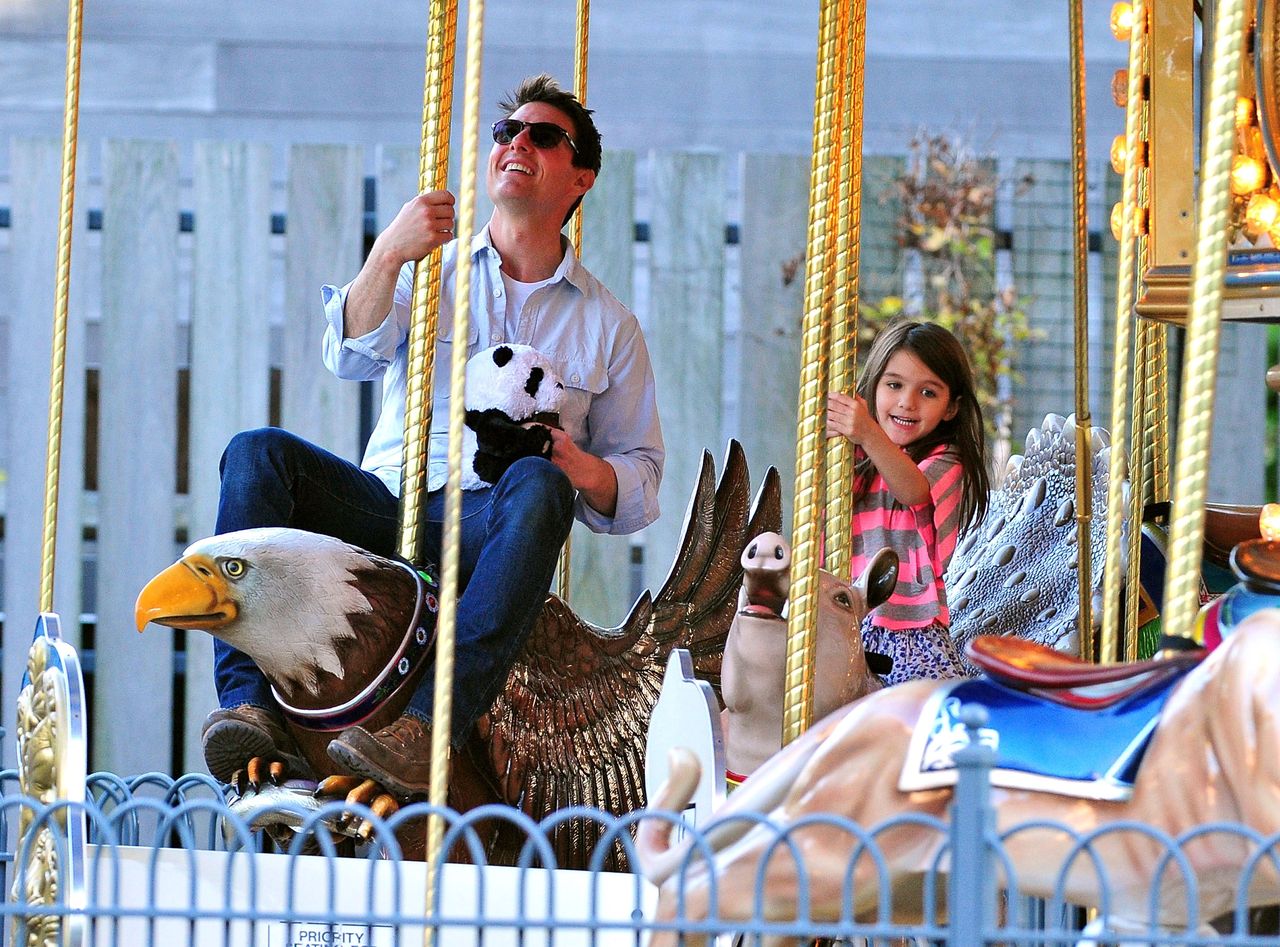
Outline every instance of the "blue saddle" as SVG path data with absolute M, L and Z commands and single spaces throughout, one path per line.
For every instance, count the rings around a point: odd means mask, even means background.
M 962 706 L 975 703 L 987 709 L 988 723 L 978 737 L 997 754 L 991 785 L 1036 790 L 1093 799 L 1119 801 L 1129 798 L 1138 769 L 1163 705 L 1176 685 L 1198 661 L 1199 653 L 1125 667 L 1086 665 L 1068 659 L 1059 662 L 1075 665 L 1076 674 L 1066 686 L 1056 688 L 1042 669 L 1016 668 L 1010 673 L 948 683 L 933 694 L 920 712 L 898 785 L 904 791 L 937 788 L 955 784 L 954 752 L 969 741 L 958 714 Z

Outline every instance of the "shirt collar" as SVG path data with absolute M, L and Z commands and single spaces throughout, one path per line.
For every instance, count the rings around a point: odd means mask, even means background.
M 561 240 L 563 255 L 561 262 L 552 276 L 548 285 L 554 284 L 564 280 L 585 294 L 587 287 L 586 278 L 587 274 L 568 239 L 562 235 Z M 489 226 L 487 224 L 472 239 L 470 248 L 473 261 L 477 261 L 482 254 L 491 254 L 497 266 L 501 266 L 501 256 L 492 242 Z

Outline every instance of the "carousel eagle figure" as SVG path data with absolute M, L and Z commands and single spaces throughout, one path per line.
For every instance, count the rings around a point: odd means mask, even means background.
M 675 560 L 659 593 L 642 595 L 620 626 L 602 629 L 584 620 L 555 594 L 547 600 L 498 697 L 451 759 L 449 805 L 460 812 L 494 802 L 513 806 L 537 821 L 559 809 L 582 805 L 618 815 L 644 808 L 644 753 L 648 723 L 672 648 L 689 649 L 698 675 L 718 688 L 722 655 L 743 575 L 739 559 L 749 537 L 781 527 L 781 489 L 776 469 L 769 471 L 753 505 L 746 461 L 740 445 L 731 441 L 718 486 L 711 457 L 705 452 Z M 293 738 L 313 775 L 324 778 L 319 791 L 366 803 L 380 816 L 395 811 L 397 802 L 381 788 L 346 773 L 326 752 L 329 742 L 353 722 L 375 730 L 398 717 L 422 674 L 431 668 L 437 590 L 431 575 L 327 537 L 286 528 L 244 530 L 198 541 L 143 589 L 136 604 L 139 630 L 149 622 L 210 633 L 250 656 L 270 681 Z M 561 824 L 550 833 L 559 867 L 586 867 L 603 829 L 599 824 L 577 820 Z M 494 826 L 484 840 L 490 864 L 514 861 L 526 839 L 509 826 Z M 422 832 L 398 832 L 405 855 L 420 854 Z M 262 759 L 238 762 L 254 783 L 267 783 Z M 611 867 L 625 867 L 624 847 L 619 840 L 610 852 Z

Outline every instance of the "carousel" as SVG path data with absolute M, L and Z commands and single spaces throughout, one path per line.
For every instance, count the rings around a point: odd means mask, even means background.
M 449 366 L 434 364 L 443 284 L 438 250 L 414 270 L 398 560 L 297 530 L 263 529 L 201 539 L 138 593 L 137 619 L 215 636 L 245 651 L 269 678 L 309 772 L 297 772 L 272 754 L 242 760 L 229 786 L 200 773 L 166 781 L 158 797 L 135 780 L 87 771 L 84 677 L 52 609 L 78 119 L 82 0 L 71 0 L 39 615 L 17 713 L 18 792 L 5 796 L 6 935 L 14 944 L 360 944 L 679 940 L 741 936 L 876 943 L 1268 943 L 1280 897 L 1280 535 L 1280 511 L 1207 503 L 1207 474 L 1221 321 L 1275 321 L 1280 290 L 1280 28 L 1275 0 L 1115 3 L 1111 27 L 1130 55 L 1112 90 L 1126 125 L 1111 154 L 1123 188 L 1111 222 L 1118 244 L 1111 416 L 1105 430 L 1090 416 L 1083 0 L 1070 0 L 1073 141 L 1075 402 L 1033 430 L 993 483 L 985 516 L 962 536 L 946 575 L 952 635 L 973 676 L 885 685 L 886 659 L 862 646 L 864 618 L 893 594 L 901 563 L 886 549 L 853 576 L 852 446 L 827 434 L 828 394 L 856 388 L 866 0 L 821 0 L 791 532 L 784 534 L 781 475 L 769 467 L 754 492 L 743 448 L 731 441 L 719 466 L 705 453 L 668 576 L 615 627 L 599 628 L 573 611 L 566 545 L 556 583 L 496 700 L 461 749 L 451 746 L 468 350 L 454 345 Z M 447 187 L 455 62 L 465 64 L 457 232 L 475 232 L 484 2 L 472 0 L 461 34 L 454 0 L 430 2 L 418 191 Z M 326 752 L 338 720 L 393 721 L 426 673 L 435 679 L 429 798 L 406 798 L 337 769 Z M 426 559 L 422 528 L 435 371 L 450 377 L 449 463 L 441 562 Z M 589 0 L 577 0 L 574 94 L 587 103 Z M 238 563 L 214 586 L 175 591 L 210 562 Z M 454 293 L 453 332 L 467 334 L 471 294 Z M 1235 585 L 1209 590 L 1205 563 L 1229 566 Z M 386 619 L 338 629 L 335 611 Z M 333 594 L 335 574 L 350 602 L 306 611 Z M 472 260 L 461 255 L 455 277 L 469 286 Z M 569 240 L 582 247 L 581 211 L 570 222 Z

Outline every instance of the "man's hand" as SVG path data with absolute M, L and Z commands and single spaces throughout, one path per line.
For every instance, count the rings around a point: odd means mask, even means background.
M 548 428 L 552 438 L 552 451 L 549 459 L 566 474 L 572 486 L 580 492 L 584 499 L 592 508 L 606 516 L 613 516 L 616 510 L 617 496 L 617 476 L 611 464 L 579 448 L 569 435 L 559 428 Z
M 398 275 L 405 262 L 422 260 L 431 252 L 452 239 L 455 225 L 454 198 L 449 191 L 439 190 L 420 194 L 404 204 L 393 220 L 376 239 L 365 262 L 348 291 L 344 312 L 344 337 L 356 338 L 377 328 L 390 312 Z
M 422 260 L 431 252 L 453 238 L 455 223 L 455 198 L 448 190 L 438 190 L 420 194 L 405 203 L 392 221 L 377 238 L 370 252 L 370 257 L 383 257 L 397 271 L 405 262 Z
M 844 436 L 856 445 L 863 445 L 864 440 L 870 435 L 881 430 L 878 424 L 871 414 L 864 399 L 857 395 L 850 396 L 835 392 L 831 392 L 828 396 L 826 437 Z

